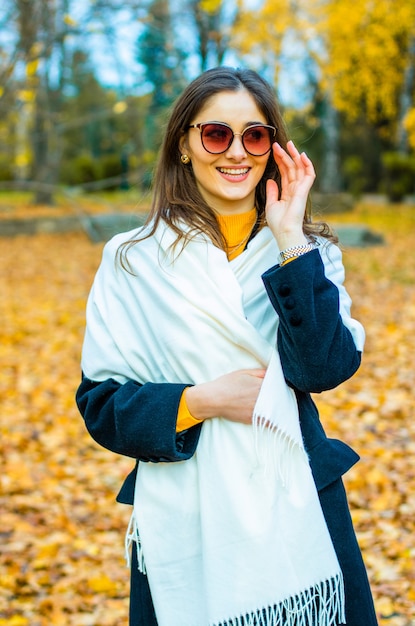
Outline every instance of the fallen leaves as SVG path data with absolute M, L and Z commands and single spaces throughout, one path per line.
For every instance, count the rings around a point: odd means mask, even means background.
M 113 502 L 124 476 L 132 469 L 132 461 L 107 452 L 91 441 L 73 401 L 80 374 L 79 367 L 86 298 L 101 255 L 102 245 L 93 244 L 81 234 L 23 236 L 1 240 L 0 413 L 1 484 L 0 626 L 123 626 L 128 622 L 128 573 L 123 556 L 123 540 L 130 509 Z M 339 388 L 315 397 L 329 435 L 344 439 L 358 451 L 363 460 L 345 476 L 353 517 L 368 569 L 381 626 L 413 626 L 415 597 L 414 539 L 415 523 L 415 409 L 413 357 L 415 350 L 415 216 L 412 208 L 362 207 L 348 219 L 368 224 L 386 236 L 387 246 L 344 251 L 348 288 L 354 300 L 354 315 L 364 323 L 368 335 L 363 364 L 358 374 Z
M 403 251 L 413 251 L 415 244 L 415 215 L 412 207 L 363 207 L 358 212 L 359 219 L 386 235 L 387 246 L 345 251 L 344 257 L 347 273 L 347 285 L 354 302 L 353 313 L 366 326 L 367 340 L 361 369 L 353 378 L 340 387 L 317 398 L 323 421 L 331 435 L 342 438 L 358 451 L 363 459 L 345 477 L 353 518 L 368 569 L 381 625 L 404 626 L 415 624 L 415 549 L 414 544 L 415 516 L 415 406 L 413 357 L 415 353 L 415 255 Z
M 128 611 L 128 574 L 123 557 L 123 536 L 129 513 L 128 508 L 114 503 L 116 492 L 123 478 L 131 468 L 132 462 L 102 450 L 89 437 L 74 404 L 74 394 L 79 381 L 79 362 L 84 323 L 85 301 L 102 249 L 93 245 L 83 235 L 41 236 L 2 239 L 1 252 L 2 284 L 0 344 L 1 442 L 2 456 L 0 505 L 2 512 L 0 574 L 0 617 L 8 624 L 97 626 L 125 624 Z

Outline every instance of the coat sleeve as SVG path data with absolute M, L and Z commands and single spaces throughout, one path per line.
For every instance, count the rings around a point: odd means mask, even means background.
M 142 385 L 132 380 L 122 383 L 110 378 L 103 381 L 93 381 L 84 376 L 76 394 L 77 404 L 90 434 L 100 445 L 116 453 L 128 456 L 141 461 L 162 462 L 184 461 L 194 454 L 200 433 L 201 426 L 196 426 L 180 433 L 176 433 L 177 410 L 185 384 L 163 383 L 147 383 Z
M 275 266 L 263 274 L 264 284 L 271 302 L 279 317 L 279 324 L 277 341 L 283 369 L 287 381 L 290 385 L 303 392 L 314 393 L 333 388 L 352 376 L 359 367 L 364 343 L 364 332 L 362 326 L 350 316 L 351 301 L 343 285 L 344 271 L 340 249 L 332 244 L 323 244 L 320 250 L 314 250 L 283 266 Z
M 102 260 L 89 295 L 86 314 L 86 327 L 82 353 L 82 380 L 76 395 L 77 404 L 90 434 L 102 446 L 116 453 L 142 461 L 161 462 L 186 460 L 194 453 L 201 428 L 197 425 L 176 435 L 177 414 L 182 393 L 190 381 L 176 381 L 172 383 L 162 380 L 153 380 L 146 370 L 146 363 L 142 364 L 141 379 L 120 349 L 114 329 L 118 328 L 118 335 L 127 336 L 131 335 L 138 351 L 148 338 L 145 330 L 136 322 L 135 311 L 128 311 L 128 293 L 135 287 L 129 283 L 127 272 L 120 271 L 116 261 L 117 250 L 121 240 L 118 235 L 105 246 Z M 117 323 L 116 316 L 122 306 L 131 325 L 121 328 Z

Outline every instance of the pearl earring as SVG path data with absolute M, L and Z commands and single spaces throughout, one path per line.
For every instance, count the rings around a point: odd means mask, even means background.
M 188 164 L 190 163 L 190 157 L 186 154 L 182 154 L 180 158 L 182 163 L 187 165 Z

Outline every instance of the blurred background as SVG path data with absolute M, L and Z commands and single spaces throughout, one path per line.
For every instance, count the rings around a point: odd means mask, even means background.
M 91 190 L 136 187 L 140 190 L 148 188 L 167 110 L 184 85 L 206 68 L 223 64 L 248 66 L 257 70 L 275 86 L 285 113 L 290 135 L 313 158 L 318 172 L 317 187 L 322 192 L 383 193 L 395 201 L 415 193 L 415 5 L 413 0 L 382 0 L 359 2 L 347 0 L 2 0 L 0 8 L 0 188 L 23 188 L 29 180 L 36 191 L 35 202 L 49 203 L 56 185 Z

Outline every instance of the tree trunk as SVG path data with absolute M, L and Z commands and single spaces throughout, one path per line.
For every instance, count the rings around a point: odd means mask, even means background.
M 399 114 L 397 122 L 397 135 L 396 139 L 398 152 L 404 155 L 409 153 L 408 135 L 404 125 L 404 121 L 407 114 L 413 105 L 413 95 L 415 83 L 415 36 L 412 36 L 409 43 L 406 66 L 404 74 L 404 78 L 400 97 L 399 110 Z
M 50 138 L 48 130 L 49 123 L 48 114 L 47 97 L 41 86 L 38 91 L 35 106 L 34 123 L 32 139 L 33 161 L 33 178 L 37 186 L 33 202 L 38 205 L 42 204 L 53 205 L 53 194 L 47 187 L 51 182 L 52 172 L 50 168 L 49 158 L 50 148 Z
M 209 66 L 218 66 L 222 64 L 227 47 L 228 38 L 223 33 L 225 25 L 223 19 L 223 2 L 219 2 L 215 10 L 211 11 L 206 10 L 201 7 L 199 0 L 193 0 L 190 6 L 194 16 L 194 20 L 198 37 L 198 53 L 200 60 L 202 72 L 208 69 Z
M 320 188 L 323 193 L 335 193 L 341 190 L 340 160 L 339 153 L 339 124 L 338 113 L 332 105 L 330 96 L 328 96 L 325 103 L 325 109 L 324 116 L 322 121 L 324 134 L 324 150 L 322 164 L 322 169 L 320 175 Z

